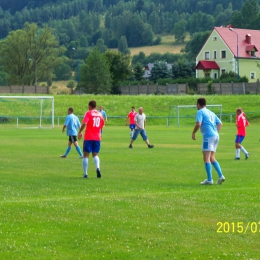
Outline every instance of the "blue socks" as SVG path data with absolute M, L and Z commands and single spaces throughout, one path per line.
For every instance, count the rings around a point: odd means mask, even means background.
M 205 167 L 207 175 L 207 179 L 208 181 L 212 181 L 212 168 L 211 163 L 205 163 Z
M 76 149 L 79 155 L 82 156 L 83 156 L 80 146 L 76 146 Z M 71 147 L 68 146 L 66 151 L 64 155 L 67 156 L 71 150 Z
M 214 167 L 218 174 L 219 179 L 222 175 L 222 171 L 220 166 L 218 162 L 216 161 L 212 163 L 213 167 Z
M 68 146 L 66 152 L 65 151 L 65 155 L 66 157 L 69 153 L 71 149 L 72 148 Z
M 80 146 L 76 146 L 76 149 L 79 155 L 82 156 L 83 156 L 82 152 L 81 151 Z

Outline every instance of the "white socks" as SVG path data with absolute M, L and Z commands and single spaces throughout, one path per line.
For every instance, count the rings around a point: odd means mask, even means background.
M 236 149 L 236 158 L 240 158 L 240 149 Z
M 82 162 L 83 167 L 84 175 L 89 175 L 87 174 L 88 164 L 88 158 L 84 158 L 83 157 Z
M 93 160 L 95 164 L 97 169 L 100 169 L 100 160 L 98 156 L 96 155 L 93 159 Z
M 243 146 L 241 146 L 241 150 L 246 156 L 248 153 Z

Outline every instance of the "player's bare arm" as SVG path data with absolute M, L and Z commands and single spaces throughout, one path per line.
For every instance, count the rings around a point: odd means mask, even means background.
M 200 127 L 201 126 L 201 122 L 196 122 L 195 127 L 194 125 L 194 129 L 192 133 L 192 139 L 195 140 L 196 140 L 196 136 L 195 135 L 196 133 Z
M 221 123 L 216 126 L 217 128 L 217 130 L 219 133 L 222 127 L 222 123 Z
M 82 123 L 82 124 L 79 130 L 78 137 L 79 141 L 82 137 L 82 132 L 85 128 L 85 123 Z

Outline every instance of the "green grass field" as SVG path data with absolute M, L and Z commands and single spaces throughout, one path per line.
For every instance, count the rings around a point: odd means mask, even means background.
M 105 126 L 100 154 L 102 178 L 97 180 L 93 162 L 89 166 L 89 179 L 83 179 L 81 163 L 74 147 L 66 160 L 58 157 L 65 152 L 68 138 L 61 132 L 61 128 L 49 129 L 18 129 L 10 125 L 0 125 L 1 144 L 0 157 L 0 194 L 1 198 L 0 225 L 0 259 L 88 259 L 93 260 L 107 259 L 111 260 L 136 259 L 258 259 L 260 254 L 259 243 L 260 230 L 259 207 L 259 170 L 260 166 L 259 155 L 259 126 L 253 122 L 248 128 L 248 134 L 243 144 L 251 154 L 248 160 L 235 161 L 234 139 L 236 132 L 234 124 L 225 123 L 221 132 L 217 158 L 220 163 L 226 179 L 223 185 L 202 186 L 198 183 L 206 178 L 201 153 L 201 136 L 198 132 L 196 141 L 191 140 L 192 125 L 179 127 L 151 126 L 147 121 L 147 132 L 151 143 L 155 144 L 155 149 L 148 149 L 140 137 L 135 141 L 133 149 L 129 149 L 129 131 L 127 126 Z M 213 171 L 214 182 L 218 175 Z

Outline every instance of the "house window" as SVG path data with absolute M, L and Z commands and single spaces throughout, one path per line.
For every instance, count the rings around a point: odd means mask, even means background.
M 214 59 L 217 59 L 217 51 L 214 51 L 213 54 Z
M 209 56 L 209 52 L 205 52 L 205 60 L 211 58 Z
M 226 73 L 226 69 L 221 69 L 221 75 Z
M 217 37 L 215 35 L 213 38 L 213 41 L 216 41 L 217 39 Z
M 255 51 L 251 51 L 251 56 L 254 57 L 255 57 Z
M 214 79 L 217 79 L 218 77 L 218 73 L 215 72 L 214 75 Z
M 210 72 L 208 71 L 204 71 L 204 74 L 206 78 L 210 77 Z
M 221 52 L 221 58 L 226 58 L 226 51 L 224 50 L 222 51 Z
M 250 74 L 250 78 L 253 79 L 255 79 L 255 72 L 251 72 Z

